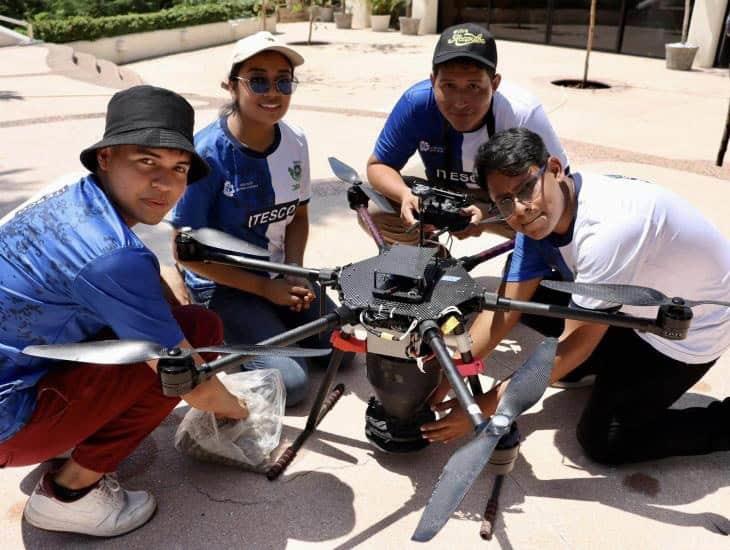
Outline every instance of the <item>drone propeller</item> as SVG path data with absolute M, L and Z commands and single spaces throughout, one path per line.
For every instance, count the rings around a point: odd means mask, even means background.
M 343 181 L 352 185 L 358 186 L 365 194 L 372 201 L 383 211 L 392 214 L 396 213 L 394 209 L 386 197 L 367 184 L 363 183 L 354 169 L 334 157 L 327 157 L 333 171 L 338 178 Z
M 312 349 L 297 347 L 282 347 L 263 345 L 250 345 L 210 346 L 194 349 L 167 349 L 154 342 L 142 340 L 102 340 L 88 342 L 46 345 L 34 345 L 24 348 L 22 353 L 30 356 L 65 361 L 109 365 L 120 365 L 165 358 L 184 357 L 193 351 L 243 355 L 261 356 L 315 357 L 330 354 L 330 349 Z
M 620 284 L 594 284 L 544 280 L 540 283 L 546 287 L 555 290 L 619 304 L 639 306 L 685 305 L 689 307 L 704 304 L 711 304 L 730 308 L 730 302 L 715 300 L 690 300 L 679 298 L 670 298 L 657 290 L 646 287 Z
M 224 232 L 210 228 L 201 228 L 199 229 L 193 229 L 185 230 L 185 233 L 200 243 L 209 247 L 251 256 L 259 257 L 268 259 L 270 253 L 265 249 L 257 246 L 232 236 Z
M 509 431 L 511 425 L 518 416 L 537 402 L 547 387 L 556 352 L 557 340 L 552 337 L 544 340 L 526 362 L 512 376 L 493 416 L 487 425 L 479 430 L 475 438 L 455 452 L 443 469 L 435 488 L 412 537 L 413 541 L 424 542 L 432 539 L 442 528 L 456 509 L 489 460 L 500 438 Z

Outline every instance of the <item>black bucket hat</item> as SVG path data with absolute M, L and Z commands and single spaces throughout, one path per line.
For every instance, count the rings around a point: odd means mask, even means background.
M 96 172 L 97 166 L 96 151 L 101 148 L 119 145 L 137 145 L 155 148 L 167 148 L 183 150 L 191 153 L 191 166 L 188 176 L 188 184 L 207 176 L 210 170 L 208 165 L 196 152 L 193 144 L 194 122 L 194 110 L 188 101 L 178 94 L 167 89 L 146 85 L 138 85 L 116 93 L 109 102 L 106 115 L 106 125 L 103 139 L 82 151 L 80 155 L 81 162 L 90 172 Z

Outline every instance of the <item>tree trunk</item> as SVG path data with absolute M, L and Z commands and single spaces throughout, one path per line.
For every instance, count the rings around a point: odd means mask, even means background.
M 586 48 L 586 53 L 582 85 L 582 89 L 587 87 L 589 64 L 589 59 L 593 44 L 594 31 L 595 27 L 596 8 L 597 0 L 591 0 L 588 32 Z
M 681 43 L 685 44 L 687 42 L 690 13 L 690 0 L 685 0 L 684 5 L 684 9 L 682 29 Z

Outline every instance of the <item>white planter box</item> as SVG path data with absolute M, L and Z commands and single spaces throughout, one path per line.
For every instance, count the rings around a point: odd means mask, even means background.
M 380 32 L 385 32 L 389 30 L 390 15 L 371 15 L 371 26 L 373 31 Z
M 136 33 L 88 41 L 76 41 L 65 44 L 77 51 L 90 54 L 98 58 L 105 59 L 117 64 L 122 64 L 144 59 L 204 48 L 232 42 L 261 30 L 262 22 L 260 18 L 246 18 L 182 28 Z M 266 29 L 275 33 L 276 25 L 276 16 L 271 16 L 266 19 Z

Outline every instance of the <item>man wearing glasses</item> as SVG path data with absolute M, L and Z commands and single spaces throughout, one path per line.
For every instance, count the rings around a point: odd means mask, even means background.
M 730 301 L 730 242 L 701 214 L 676 195 L 654 184 L 625 177 L 576 173 L 566 177 L 559 159 L 549 154 L 541 137 L 523 127 L 498 133 L 480 148 L 475 162 L 480 184 L 487 190 L 510 227 L 518 233 L 513 258 L 501 294 L 515 300 L 531 300 L 542 278 L 557 269 L 565 279 L 583 283 L 609 283 L 648 286 L 666 294 L 700 300 Z M 594 390 L 578 423 L 577 436 L 588 456 L 601 463 L 618 464 L 682 455 L 691 455 L 730 450 L 730 398 L 701 407 L 669 409 L 672 404 L 702 378 L 730 345 L 730 308 L 713 304 L 693 308 L 694 316 L 686 340 L 669 340 L 635 330 L 571 320 L 559 321 L 562 331 L 551 379 L 558 380 L 583 363 L 591 363 L 597 374 Z M 521 315 L 516 312 L 484 312 L 477 317 L 471 330 L 475 356 L 487 355 L 514 326 Z M 470 422 L 455 402 L 448 402 L 436 405 L 436 410 L 452 410 L 444 419 L 423 426 L 424 436 L 431 441 L 449 441 L 470 431 Z M 629 307 L 573 295 L 572 306 L 594 310 L 619 310 L 632 315 L 652 316 L 647 308 Z M 479 403 L 486 415 L 493 415 L 498 398 L 508 381 L 481 397 Z M 433 401 L 442 399 L 447 388 L 441 387 Z
M 399 173 L 416 150 L 421 157 L 429 181 L 440 186 L 469 192 L 478 200 L 481 208 L 474 206 L 467 208 L 473 224 L 456 236 L 461 238 L 477 235 L 490 226 L 475 226 L 487 215 L 488 196 L 478 188 L 473 170 L 473 160 L 479 146 L 497 131 L 513 127 L 527 127 L 539 134 L 552 154 L 559 158 L 563 167 L 567 166 L 566 154 L 539 101 L 526 91 L 503 81 L 497 71 L 497 53 L 495 39 L 485 28 L 471 22 L 447 28 L 441 35 L 434 51 L 431 79 L 419 82 L 406 91 L 395 106 L 378 138 L 368 164 L 367 174 L 369 182 L 398 206 L 399 215 L 385 213 L 372 206 L 371 214 L 387 242 L 415 243 L 418 233 L 406 231 L 415 223 L 418 201 Z M 511 230 L 504 226 L 500 232 L 511 236 Z

